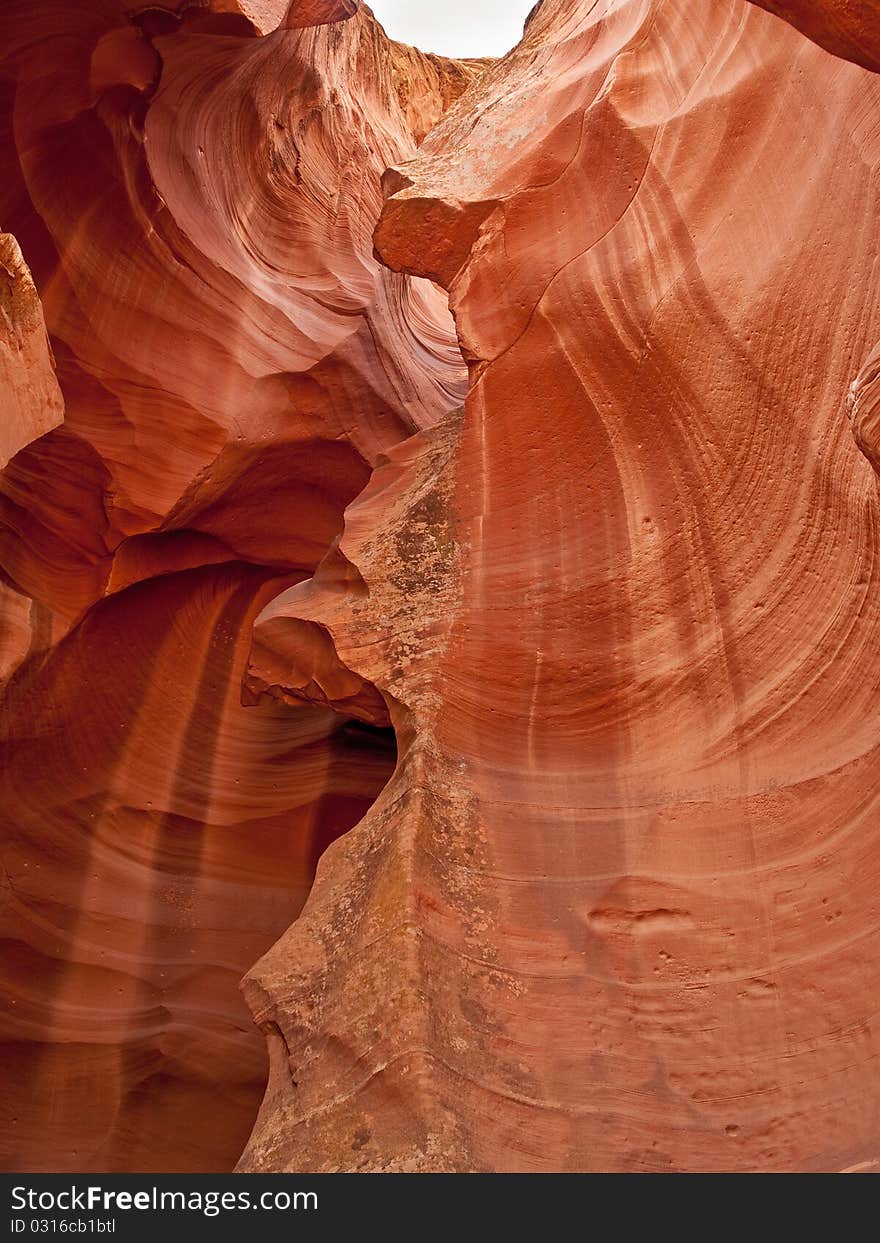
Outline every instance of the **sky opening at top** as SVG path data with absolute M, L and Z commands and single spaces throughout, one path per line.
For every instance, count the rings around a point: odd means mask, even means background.
M 522 36 L 524 23 L 536 0 L 366 0 L 390 38 L 415 46 L 424 51 L 460 58 L 501 56 L 517 44 Z

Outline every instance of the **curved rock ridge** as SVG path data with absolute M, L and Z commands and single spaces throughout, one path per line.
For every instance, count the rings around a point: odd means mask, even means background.
M 376 453 L 451 409 L 463 395 L 464 374 L 444 297 L 426 281 L 400 280 L 373 260 L 371 233 L 382 202 L 378 177 L 389 162 L 414 150 L 393 56 L 380 29 L 367 11 L 342 25 L 249 38 L 214 28 L 195 10 L 170 32 L 149 34 L 114 17 L 115 6 L 13 5 L 6 68 L 14 83 L 3 157 L 9 171 L 0 211 L 22 243 L 41 292 L 66 402 L 66 438 L 107 474 L 91 495 L 107 511 L 103 532 L 82 573 L 107 587 L 114 549 L 126 538 L 157 530 L 195 530 L 230 543 L 232 556 L 309 570 L 329 542 L 322 533 L 307 557 L 238 520 L 238 507 L 253 507 L 253 479 L 267 475 L 274 505 L 287 508 L 293 526 L 300 498 L 284 494 L 316 442 L 339 442 L 324 490 L 335 513 L 360 489 Z M 10 537 L 28 541 L 26 576 L 16 584 L 70 615 L 96 594 L 90 581 L 72 602 L 68 589 L 54 597 L 47 542 L 70 539 L 58 521 L 36 546 L 10 523 Z M 438 86 L 437 63 L 425 59 L 424 93 Z M 230 532 L 244 526 L 247 547 Z M 55 56 L 53 89 L 44 87 Z
M 0 367 L 14 367 L 1 414 L 11 460 L 0 476 L 0 818 L 4 842 L 3 1168 L 39 1170 L 229 1170 L 243 1149 L 265 1085 L 265 1044 L 237 989 L 242 974 L 298 915 L 324 847 L 363 816 L 395 768 L 395 747 L 386 716 L 331 712 L 319 696 L 262 701 L 242 687 L 254 616 L 274 595 L 312 574 L 384 452 L 461 404 L 467 381 L 444 291 L 382 268 L 371 252 L 385 166 L 415 153 L 417 140 L 483 67 L 446 62 L 391 43 L 367 10 L 315 28 L 279 29 L 288 7 L 271 3 L 137 4 L 122 0 L 15 0 L 5 5 L 0 81 L 0 220 L 19 240 L 34 282 L 11 241 L 2 241 Z M 298 3 L 288 25 L 335 21 L 341 6 Z
M 282 26 L 292 29 L 303 29 L 347 20 L 358 11 L 360 0 L 122 0 L 116 5 L 127 16 L 141 23 L 162 22 L 169 15 L 177 19 L 199 17 L 206 13 L 235 15 L 246 18 L 254 32 L 267 35 Z
M 543 0 L 518 48 L 488 71 L 409 160 L 384 179 L 390 196 L 374 239 L 386 264 L 445 284 L 472 376 L 465 411 L 392 450 L 347 514 L 342 540 L 309 584 L 293 585 L 256 619 L 253 677 L 279 695 L 336 698 L 369 685 L 386 701 L 401 748 L 394 778 L 364 821 L 327 851 L 301 919 L 249 974 L 245 989 L 257 1019 L 271 1029 L 269 1089 L 242 1170 L 797 1171 L 869 1168 L 878 1159 L 877 740 L 880 587 L 877 486 L 846 427 L 847 391 L 878 336 L 878 81 L 742 0 Z M 856 422 L 869 442 L 874 370 L 856 389 Z
M 355 15 L 360 7 L 360 0 L 292 0 L 285 18 L 285 26 L 292 29 L 300 29 L 345 21 Z
M 875 0 L 752 0 L 766 10 L 777 15 L 793 25 L 815 42 L 835 54 L 875 72 L 880 71 L 880 8 Z

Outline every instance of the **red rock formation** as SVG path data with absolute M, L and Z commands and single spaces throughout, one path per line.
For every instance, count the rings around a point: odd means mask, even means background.
M 876 345 L 851 386 L 848 404 L 855 441 L 880 476 L 880 347 Z
M 876 466 L 878 80 L 743 0 L 542 0 L 520 46 L 497 64 L 457 64 L 399 47 L 355 4 L 224 0 L 198 5 L 13 0 L 0 72 L 0 223 L 18 238 L 42 300 L 66 411 L 63 425 L 31 423 L 0 480 L 2 763 L 6 1168 L 220 1169 L 267 1170 L 801 1170 L 873 1168 L 878 1158 L 875 784 L 880 584 Z M 269 1086 L 248 1142 L 265 1068 L 259 1027 L 269 1046 Z M 235 987 L 246 968 L 253 1028 Z M 33 370 L 52 388 L 48 352 Z M 47 410 L 28 387 L 32 421 Z
M 787 21 L 830 52 L 876 72 L 880 70 L 880 10 L 875 0 L 752 0 L 757 4 Z
M 0 469 L 4 468 L 17 452 L 63 421 L 63 402 L 54 371 L 40 302 L 30 274 L 15 239 L 9 235 L 0 234 Z
M 284 24 L 289 29 L 300 29 L 345 21 L 357 13 L 361 0 L 292 0 Z
M 880 638 L 876 487 L 847 430 L 844 408 L 850 381 L 876 338 L 877 131 L 880 80 L 831 58 L 789 28 L 743 3 L 543 0 L 520 47 L 496 66 L 395 174 L 375 242 L 390 266 L 445 283 L 472 373 L 466 412 L 395 451 L 348 513 L 341 549 L 360 588 L 345 598 L 335 568 L 274 601 L 257 622 L 257 650 L 307 623 L 325 628 L 340 665 L 384 693 L 402 746 L 397 774 L 366 820 L 328 852 L 304 916 L 248 977 L 257 1018 L 277 1024 L 269 1092 L 242 1169 L 811 1170 L 858 1166 L 877 1158 L 876 726 L 880 689 L 873 653 Z
M 365 486 L 377 455 L 460 402 L 465 374 L 443 293 L 380 267 L 371 252 L 385 165 L 413 152 L 416 123 L 402 95 L 401 73 L 414 73 L 420 125 L 476 72 L 429 58 L 390 45 L 368 12 L 340 27 L 281 30 L 261 40 L 241 17 L 190 6 L 29 2 L 6 6 L 0 219 L 19 236 L 41 293 L 67 411 L 61 415 L 35 291 L 12 244 L 2 252 L 14 286 L 4 302 L 13 382 L 2 410 L 10 453 L 20 448 L 0 480 L 0 555 L 3 567 L 2 811 L 7 902 L 3 911 L 6 1069 L 2 1165 L 22 1169 L 230 1169 L 245 1143 L 265 1080 L 265 1048 L 237 990 L 241 975 L 297 916 L 324 845 L 360 819 L 394 768 L 387 730 L 353 729 L 325 708 L 240 704 L 253 614 L 284 586 L 308 576 L 340 529 L 344 506 Z M 285 15 L 275 5 L 233 5 L 268 29 Z
M 361 817 L 393 768 L 393 748 L 347 733 L 330 713 L 240 705 L 240 682 L 252 615 L 273 588 L 264 571 L 231 562 L 155 577 L 101 601 L 49 655 L 21 666 L 4 696 L 3 787 L 5 894 L 3 914 L 5 1011 L 3 1164 L 6 1169 L 228 1169 L 247 1137 L 266 1077 L 263 1044 L 239 998 L 239 977 L 298 913 L 322 848 Z

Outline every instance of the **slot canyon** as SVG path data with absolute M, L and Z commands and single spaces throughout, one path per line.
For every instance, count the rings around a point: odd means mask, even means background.
M 880 7 L 867 0 L 539 0 L 506 56 L 457 60 L 397 43 L 359 0 L 2 0 L 0 57 L 0 828 L 2 832 L 0 1170 L 69 1172 L 880 1172 L 880 660 L 880 152 Z

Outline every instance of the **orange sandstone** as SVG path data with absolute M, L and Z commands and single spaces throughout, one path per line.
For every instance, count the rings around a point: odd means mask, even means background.
M 214 0 L 206 5 L 11 1 L 2 58 L 0 215 L 13 290 L 0 332 L 5 468 L 0 476 L 0 794 L 4 839 L 4 1168 L 99 1170 L 803 1171 L 874 1168 L 878 1158 L 877 647 L 880 637 L 877 354 L 880 98 L 873 4 L 766 4 L 789 23 L 744 0 L 541 0 L 518 47 L 499 62 L 453 62 L 396 45 L 355 0 Z

